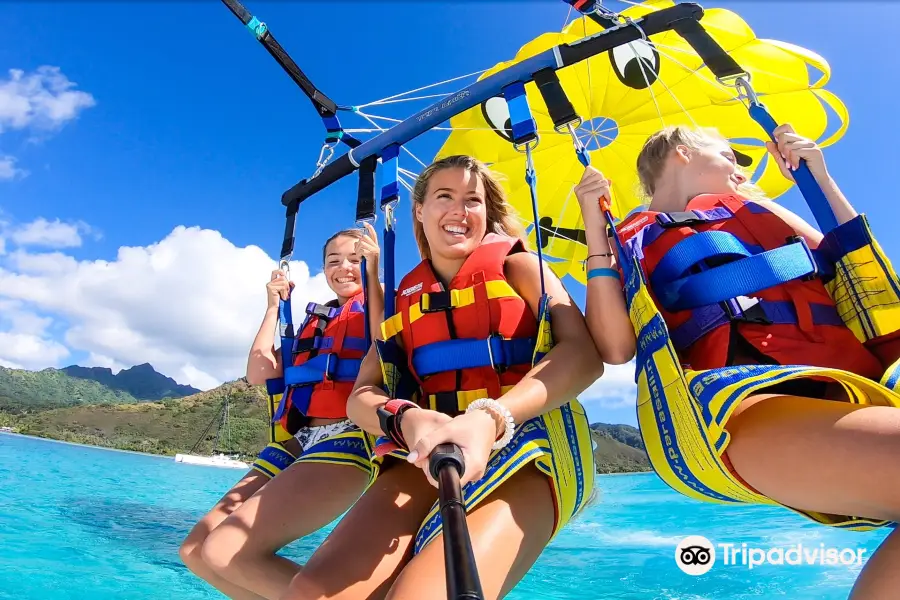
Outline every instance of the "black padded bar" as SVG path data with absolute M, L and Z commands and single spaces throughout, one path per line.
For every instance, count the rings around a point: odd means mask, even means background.
M 608 50 L 643 38 L 641 31 L 649 36 L 673 29 L 677 30 L 680 23 L 700 20 L 704 12 L 700 5 L 693 3 L 680 4 L 655 12 L 650 13 L 635 22 L 641 29 L 630 24 L 620 24 L 578 41 L 558 46 L 559 54 L 562 60 L 562 66 L 569 66 Z
M 320 191 L 329 185 L 353 172 L 356 168 L 347 153 L 327 165 L 318 176 L 310 180 L 303 179 L 283 194 L 282 201 L 285 205 L 296 210 L 302 200 Z
M 377 156 L 373 155 L 363 160 L 359 170 L 359 178 L 358 197 L 356 211 L 356 221 L 359 222 L 374 219 L 376 210 L 375 203 L 375 187 L 376 179 L 375 174 L 377 163 Z
M 554 69 L 544 69 L 534 74 L 534 80 L 542 96 L 555 127 L 559 128 L 569 123 L 578 122 L 580 118 L 567 96 L 556 74 Z
M 699 21 L 690 21 L 686 20 L 676 24 L 674 29 L 683 39 L 687 41 L 717 78 L 724 79 L 741 75 L 747 73 L 738 64 L 705 29 Z
M 297 205 L 290 207 L 289 206 L 286 212 L 286 222 L 284 234 L 283 243 L 281 250 L 281 257 L 284 258 L 291 255 L 294 249 L 295 235 L 295 226 L 297 211 Z

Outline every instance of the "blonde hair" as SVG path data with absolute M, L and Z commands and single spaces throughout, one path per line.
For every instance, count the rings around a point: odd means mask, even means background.
M 417 179 L 412 194 L 412 220 L 415 239 L 422 259 L 431 259 L 430 247 L 425 234 L 423 225 L 416 217 L 416 207 L 424 203 L 430 180 L 435 173 L 443 169 L 461 168 L 479 177 L 485 189 L 485 198 L 487 222 L 487 232 L 520 238 L 527 249 L 528 243 L 513 207 L 507 202 L 505 192 L 497 177 L 484 163 L 473 157 L 465 155 L 453 155 L 436 161 L 424 169 Z
M 649 201 L 656 191 L 656 185 L 663 172 L 668 154 L 680 144 L 695 150 L 709 147 L 718 142 L 729 144 L 728 140 L 714 128 L 691 128 L 680 126 L 668 126 L 650 136 L 643 145 L 637 160 L 637 169 L 642 192 Z M 746 177 L 746 181 L 738 187 L 738 192 L 748 199 L 757 200 L 768 200 L 761 188 L 750 182 L 749 175 L 738 165 L 737 170 Z

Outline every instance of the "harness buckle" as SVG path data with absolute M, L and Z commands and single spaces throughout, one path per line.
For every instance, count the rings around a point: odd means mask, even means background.
M 336 369 L 336 361 L 334 362 L 332 361 L 332 357 L 335 356 L 334 353 L 326 353 L 325 356 L 325 366 L 323 370 L 323 380 L 331 382 L 334 378 L 334 372 Z
M 766 314 L 761 301 L 757 298 L 753 298 L 745 296 L 739 296 L 723 303 L 724 310 L 730 320 L 746 323 L 770 325 L 773 323 Z M 740 314 L 733 309 L 735 303 L 740 307 Z
M 505 363 L 505 357 L 501 356 L 495 357 L 494 352 L 493 340 L 503 341 L 503 337 L 498 333 L 492 333 L 486 340 L 491 367 L 498 375 L 504 373 L 508 370 L 508 366 Z M 498 343 L 498 348 L 502 349 L 502 345 Z
M 427 313 L 438 312 L 452 309 L 451 291 L 440 291 L 436 292 L 423 293 L 420 297 L 419 302 L 419 306 L 422 313 Z M 424 307 L 423 299 L 427 296 L 428 300 L 428 307 Z
M 325 305 L 321 305 L 311 301 L 307 306 L 306 311 L 310 316 L 314 316 L 327 321 L 333 318 L 332 315 L 332 309 Z
M 659 225 L 665 229 L 677 227 L 692 226 L 704 223 L 706 220 L 699 217 L 692 211 L 680 211 L 676 212 L 660 213 L 656 215 L 656 220 Z

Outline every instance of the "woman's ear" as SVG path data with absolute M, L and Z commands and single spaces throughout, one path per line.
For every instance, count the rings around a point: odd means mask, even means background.
M 415 206 L 415 216 L 417 221 L 421 223 L 424 223 L 422 215 L 422 204 L 416 203 Z
M 689 163 L 691 159 L 692 153 L 691 149 L 687 146 L 683 144 L 677 144 L 675 150 L 674 157 L 678 160 L 685 164 Z

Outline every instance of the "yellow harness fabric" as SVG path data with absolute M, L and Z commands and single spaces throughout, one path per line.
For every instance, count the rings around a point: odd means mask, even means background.
M 852 403 L 899 407 L 900 360 L 894 363 L 880 383 L 846 371 L 802 365 L 745 365 L 700 371 L 682 369 L 666 325 L 647 288 L 647 278 L 638 260 L 626 249 L 627 262 L 623 266 L 630 317 L 637 337 L 637 365 L 636 372 L 638 421 L 653 468 L 666 483 L 678 492 L 695 499 L 730 504 L 744 503 L 778 505 L 775 501 L 750 489 L 731 473 L 721 459 L 730 439 L 726 427 L 729 419 L 740 402 L 758 390 L 786 380 L 811 377 L 823 377 L 841 383 Z M 861 215 L 829 234 L 843 250 L 835 251 L 836 276 L 826 287 L 835 299 L 841 316 L 862 342 L 900 330 L 900 282 L 890 263 L 874 240 L 865 218 Z M 852 530 L 868 530 L 883 526 L 889 522 L 847 515 L 831 515 L 798 510 L 787 507 L 819 523 Z

